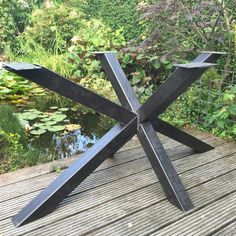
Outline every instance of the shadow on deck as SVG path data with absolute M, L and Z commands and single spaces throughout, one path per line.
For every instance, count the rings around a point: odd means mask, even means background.
M 191 149 L 161 135 L 159 136 L 194 204 L 195 208 L 187 213 L 182 212 L 168 202 L 154 173 L 138 141 L 134 138 L 116 154 L 113 158 L 107 159 L 104 163 L 64 200 L 54 212 L 47 216 L 20 228 L 15 228 L 11 222 L 11 217 L 15 214 L 53 180 L 59 174 L 51 171 L 61 166 L 68 166 L 76 157 L 21 170 L 14 173 L 5 174 L 0 176 L 0 235 L 8 236 L 13 235 L 89 235 L 155 235 L 159 236 L 163 235 L 216 235 L 236 235 L 236 143 L 230 143 L 206 133 L 191 130 L 190 133 L 215 147 L 215 149 L 202 154 L 194 154 Z

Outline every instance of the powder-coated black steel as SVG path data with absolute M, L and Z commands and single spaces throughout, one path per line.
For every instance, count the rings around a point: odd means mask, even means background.
M 29 69 L 29 66 L 24 67 L 25 63 L 18 63 L 14 62 L 14 63 L 3 64 L 3 67 L 7 70 L 34 82 L 63 96 L 71 99 L 81 104 L 91 108 L 103 114 L 107 115 L 116 120 L 122 123 L 127 124 L 131 119 L 135 117 L 135 114 L 128 110 L 120 106 L 115 103 L 110 101 L 83 87 L 43 67 L 35 69 Z M 18 68 L 22 68 L 15 70 L 16 64 Z
M 203 73 L 208 68 L 217 61 L 222 53 L 214 52 L 205 52 L 200 55 L 191 63 L 187 65 L 178 65 L 178 67 L 165 83 L 151 96 L 145 104 L 141 105 L 131 87 L 114 53 L 110 52 L 105 52 L 101 53 L 96 53 L 101 62 L 104 69 L 113 86 L 122 106 L 116 104 L 66 79 L 59 75 L 40 66 L 26 63 L 5 63 L 3 67 L 8 70 L 75 101 L 94 109 L 117 120 L 121 124 L 116 125 L 107 133 L 92 147 L 59 176 L 45 189 L 19 212 L 18 214 L 13 217 L 13 222 L 15 226 L 20 226 L 37 219 L 53 211 L 59 203 L 81 183 L 85 179 L 107 158 L 112 155 L 128 141 L 132 136 L 137 135 L 158 178 L 169 200 L 175 205 L 184 211 L 190 210 L 193 206 L 191 201 L 155 131 L 157 131 L 192 148 L 198 152 L 204 152 L 212 149 L 213 147 L 178 129 L 156 117 L 159 115 Z

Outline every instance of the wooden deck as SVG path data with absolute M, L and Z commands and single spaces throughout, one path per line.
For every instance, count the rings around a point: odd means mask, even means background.
M 215 147 L 214 150 L 201 154 L 193 154 L 191 149 L 163 136 L 160 137 L 176 169 L 196 208 L 184 214 L 168 202 L 154 173 L 138 141 L 134 138 L 112 158 L 108 159 L 85 181 L 66 198 L 54 212 L 47 216 L 20 228 L 15 228 L 11 222 L 11 217 L 15 214 L 55 178 L 60 173 L 52 172 L 55 167 L 68 165 L 74 158 L 29 168 L 0 176 L 0 234 L 5 236 L 16 235 L 32 236 L 39 235 L 55 236 L 76 235 L 154 235 L 160 236 L 173 235 L 206 235 L 223 236 L 236 235 L 236 145 L 202 132 L 196 131 L 188 131 Z

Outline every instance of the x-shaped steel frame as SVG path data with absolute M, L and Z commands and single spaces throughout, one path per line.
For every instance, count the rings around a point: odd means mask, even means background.
M 59 203 L 83 181 L 101 164 L 109 157 L 111 156 L 136 134 L 137 135 L 154 171 L 158 178 L 168 199 L 176 206 L 186 212 L 194 207 L 171 162 L 156 133 L 156 131 L 161 133 L 179 142 L 192 148 L 197 152 L 204 152 L 214 148 L 179 129 L 178 129 L 158 118 L 157 117 L 180 95 L 211 66 L 216 62 L 222 53 L 214 52 L 205 52 L 198 56 L 193 62 L 188 64 L 178 65 L 174 72 L 143 105 L 140 104 L 131 87 L 114 53 L 112 52 L 98 52 L 96 54 L 112 84 L 122 106 L 112 102 L 65 78 L 43 67 L 26 63 L 5 63 L 2 67 L 12 72 L 75 101 L 94 109 L 99 112 L 109 116 L 119 122 L 85 153 L 69 167 L 46 188 L 20 211 L 18 214 L 13 217 L 13 222 L 15 226 L 20 226 L 37 219 L 53 211 Z

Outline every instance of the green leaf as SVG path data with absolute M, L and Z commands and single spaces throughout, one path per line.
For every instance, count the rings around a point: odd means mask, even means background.
M 69 110 L 69 108 L 61 108 L 57 110 L 64 112 L 65 112 Z
M 234 94 L 226 93 L 225 92 L 223 99 L 225 102 L 229 101 L 233 101 L 235 96 Z
M 58 108 L 57 106 L 53 106 L 51 107 L 50 108 L 50 109 L 55 110 L 59 109 Z
M 0 95 L 4 95 L 9 93 L 13 91 L 12 90 L 5 87 L 1 87 L 0 90 Z
M 63 121 L 65 119 L 66 119 L 67 116 L 64 114 L 54 114 L 56 115 L 52 115 L 52 119 L 58 122 Z
M 25 112 L 27 113 L 23 113 L 19 114 L 19 118 L 21 119 L 28 120 L 36 120 L 34 119 L 38 118 L 38 114 L 37 114 L 30 112 Z
M 45 131 L 47 130 L 41 129 L 37 130 L 32 130 L 31 129 L 30 134 L 35 135 L 41 135 L 47 132 Z
M 234 125 L 232 131 L 232 133 L 236 135 L 236 125 Z
M 50 126 L 52 127 L 48 127 L 48 130 L 52 132 L 56 132 L 61 131 L 65 129 L 65 126 Z
M 48 126 L 52 126 L 58 123 L 57 121 L 49 121 L 44 123 L 46 124 L 44 125 Z
M 41 119 L 42 122 L 47 122 L 52 120 L 53 118 L 53 114 L 52 116 Z
M 161 66 L 161 65 L 157 60 L 154 64 L 153 62 L 153 66 L 155 69 L 159 69 Z

